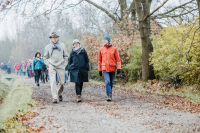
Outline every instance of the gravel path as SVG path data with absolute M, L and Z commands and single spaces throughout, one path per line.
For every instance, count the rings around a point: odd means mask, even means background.
M 39 115 L 29 120 L 30 125 L 29 126 L 33 128 L 45 127 L 41 132 L 48 133 L 89 133 L 122 133 L 120 132 L 129 133 L 136 133 L 140 132 L 144 133 L 146 132 L 150 133 L 177 132 L 200 132 L 200 113 L 194 113 L 184 112 L 168 108 L 161 104 L 155 103 L 155 97 L 145 96 L 138 95 L 130 92 L 130 91 L 117 88 L 113 89 L 113 102 L 107 102 L 106 99 L 105 88 L 92 85 L 88 83 L 84 84 L 82 96 L 82 103 L 76 103 L 74 84 L 70 82 L 65 88 L 63 96 L 64 101 L 57 104 L 52 104 L 52 98 L 49 83 L 43 84 L 39 87 L 35 86 L 33 79 L 28 79 L 27 82 L 33 89 L 33 97 L 37 102 L 37 106 L 33 108 L 35 112 L 39 113 Z

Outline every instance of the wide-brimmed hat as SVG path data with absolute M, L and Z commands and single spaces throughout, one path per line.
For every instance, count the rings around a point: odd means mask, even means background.
M 53 32 L 50 36 L 49 38 L 57 38 L 61 36 L 58 36 L 56 32 Z

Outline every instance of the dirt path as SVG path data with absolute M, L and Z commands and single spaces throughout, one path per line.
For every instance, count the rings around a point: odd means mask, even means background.
M 49 84 L 42 84 L 39 88 L 35 86 L 32 79 L 28 79 L 27 82 L 33 89 L 34 96 L 33 98 L 38 102 L 37 107 L 34 108 L 34 111 L 39 113 L 39 115 L 30 120 L 30 126 L 34 128 L 44 127 L 44 130 L 41 132 L 57 133 L 55 132 L 66 133 L 77 133 L 81 132 L 102 133 L 119 133 L 123 132 L 128 133 L 136 132 L 134 133 L 143 132 L 141 133 L 150 132 L 156 133 L 161 132 L 196 132 L 200 131 L 200 113 L 195 113 L 183 112 L 176 110 L 167 108 L 166 106 L 161 104 L 155 103 L 155 98 L 150 97 L 146 96 L 135 95 L 129 91 L 115 88 L 113 91 L 113 102 L 107 102 L 106 100 L 104 87 L 100 87 L 88 84 L 84 84 L 82 103 L 76 103 L 74 85 L 75 84 L 71 83 L 65 87 L 63 98 L 64 96 L 64 101 L 57 104 L 52 104 L 52 98 Z

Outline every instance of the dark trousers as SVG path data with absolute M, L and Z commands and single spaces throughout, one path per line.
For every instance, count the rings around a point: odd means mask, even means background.
M 76 95 L 81 95 L 83 86 L 83 82 L 79 83 L 75 83 Z
M 11 68 L 8 68 L 7 70 L 8 74 L 11 74 Z
M 34 73 L 35 77 L 35 81 L 38 83 L 39 83 L 39 79 L 41 74 L 41 70 L 35 70 Z
M 46 69 L 47 70 L 42 70 L 41 73 L 41 81 L 45 82 L 45 79 L 47 81 L 48 74 L 48 70 Z

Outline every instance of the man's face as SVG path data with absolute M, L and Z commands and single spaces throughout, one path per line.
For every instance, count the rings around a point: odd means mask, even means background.
M 103 40 L 104 44 L 104 45 L 108 45 L 109 43 L 110 42 L 106 39 Z
M 59 38 L 51 38 L 51 39 L 53 43 L 57 43 L 58 39 Z

